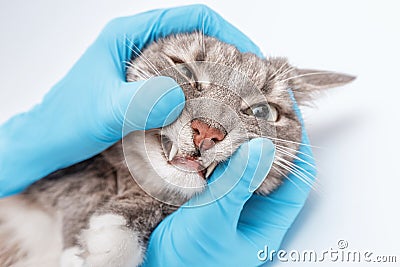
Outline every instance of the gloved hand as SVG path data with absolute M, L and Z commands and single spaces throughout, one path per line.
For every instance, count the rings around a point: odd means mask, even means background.
M 164 266 L 235 266 L 242 267 L 262 265 L 270 260 L 268 253 L 273 250 L 278 251 L 283 238 L 303 206 L 310 190 L 310 184 L 314 179 L 315 174 L 314 161 L 306 133 L 303 126 L 302 135 L 302 144 L 293 163 L 298 166 L 296 175 L 290 174 L 276 191 L 267 196 L 253 195 L 254 188 L 259 185 L 268 172 L 273 160 L 274 152 L 273 145 L 266 139 L 254 139 L 243 145 L 234 154 L 228 164 L 219 164 L 209 180 L 224 180 L 216 189 L 212 183 L 202 195 L 189 201 L 186 206 L 180 208 L 161 222 L 153 232 L 149 242 L 143 267 Z M 221 190 L 220 185 L 229 184 L 224 189 L 228 188 L 237 178 L 241 179 L 225 196 L 207 205 L 197 206 L 196 203 L 203 203 L 211 198 L 208 196 L 219 195 L 216 191 Z M 293 97 L 293 105 L 300 120 L 303 124 L 300 112 Z
M 145 81 L 129 83 L 125 82 L 125 63 L 130 60 L 134 47 L 141 49 L 150 42 L 173 33 L 199 31 L 237 46 L 239 50 L 261 54 L 257 47 L 243 34 L 210 9 L 202 5 L 190 6 L 152 11 L 129 17 L 119 18 L 110 22 L 65 77 L 50 90 L 41 103 L 28 112 L 15 116 L 0 127 L 0 197 L 10 195 L 21 191 L 32 183 L 54 171 L 89 158 L 104 150 L 121 138 L 125 112 L 133 96 L 137 96 L 131 104 L 136 112 L 129 112 L 126 119 L 133 130 L 156 127 L 169 123 L 178 116 L 179 109 L 175 111 L 168 121 L 164 121 L 166 116 L 184 100 L 184 95 L 175 82 L 168 78 L 161 77 Z M 150 115 L 146 122 L 148 112 Z

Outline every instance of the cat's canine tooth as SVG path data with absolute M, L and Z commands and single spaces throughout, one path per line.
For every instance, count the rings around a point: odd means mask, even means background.
M 208 166 L 207 171 L 205 177 L 207 180 L 208 178 L 211 174 L 218 164 L 217 162 L 214 162 L 212 163 Z
M 168 160 L 171 161 L 175 156 L 178 152 L 178 147 L 174 144 L 173 143 L 169 154 Z

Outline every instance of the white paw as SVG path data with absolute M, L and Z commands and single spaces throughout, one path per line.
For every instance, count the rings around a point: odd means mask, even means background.
M 60 266 L 63 267 L 83 267 L 84 262 L 82 258 L 79 255 L 83 252 L 77 247 L 72 247 L 63 251 L 60 260 Z
M 116 267 L 128 267 L 137 266 L 142 262 L 143 256 L 143 251 L 138 242 L 137 234 L 126 226 L 126 221 L 122 216 L 113 214 L 104 214 L 106 215 L 94 216 L 90 219 L 89 229 L 83 230 L 81 235 L 82 239 L 82 243 L 86 246 L 87 254 L 85 258 L 85 266 L 92 267 L 107 267 L 111 266 Z

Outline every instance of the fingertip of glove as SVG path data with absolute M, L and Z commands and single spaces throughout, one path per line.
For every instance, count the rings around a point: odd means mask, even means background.
M 129 83 L 124 83 L 123 87 L 131 87 L 131 90 L 125 88 L 129 93 L 125 91 L 125 100 L 121 101 L 129 101 L 125 109 L 126 110 L 124 120 L 129 127 L 130 130 L 141 130 L 161 127 L 172 123 L 179 115 L 183 109 L 185 101 L 185 96 L 180 86 L 171 78 L 162 76 L 156 76 L 145 81 L 141 81 Z M 128 97 L 130 93 L 132 95 Z
M 153 106 L 150 111 L 149 116 L 148 125 L 147 123 L 146 128 L 151 128 L 169 125 L 174 121 L 175 121 L 182 111 L 184 107 L 185 100 L 185 96 L 180 86 L 176 82 L 176 81 L 169 77 L 160 76 L 149 79 L 146 84 L 149 87 L 154 88 L 155 92 L 154 98 L 156 98 Z
M 264 138 L 254 138 L 248 142 L 243 144 L 239 149 L 240 156 L 243 158 L 248 158 L 249 163 L 250 162 L 258 162 L 264 157 L 273 158 L 275 151 L 275 147 L 271 140 Z
M 154 77 L 149 79 L 146 83 L 150 83 L 152 87 L 159 88 L 161 93 L 160 96 L 161 97 L 166 101 L 171 101 L 177 105 L 181 104 L 186 101 L 185 100 L 185 96 L 182 89 L 178 83 L 173 79 L 171 77 L 161 76 L 157 76 L 159 77 Z
M 275 150 L 275 147 L 273 143 L 270 139 L 264 138 L 253 138 L 255 139 L 251 139 L 248 143 L 250 149 L 255 148 L 262 148 L 262 150 L 267 151 Z
M 251 192 L 255 191 L 263 181 L 270 169 L 274 160 L 275 150 L 274 144 L 269 140 L 265 138 L 255 138 L 241 145 L 237 152 L 226 162 L 219 164 L 210 179 L 210 182 L 213 182 L 223 175 L 228 176 L 233 176 L 239 179 L 240 187 L 246 187 Z M 231 180 L 234 178 L 230 177 L 227 179 Z

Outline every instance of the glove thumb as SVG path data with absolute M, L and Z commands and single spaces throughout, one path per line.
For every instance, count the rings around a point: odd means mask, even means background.
M 275 152 L 275 148 L 273 144 L 270 140 L 263 138 L 258 138 L 251 140 L 240 147 L 233 155 L 228 162 L 219 164 L 215 170 L 211 178 L 208 186 L 205 192 L 191 199 L 186 205 L 193 206 L 197 206 L 207 204 L 213 217 L 218 216 L 217 213 L 224 217 L 229 216 L 230 222 L 237 222 L 243 206 L 257 188 L 261 185 L 268 173 L 273 163 Z M 204 206 L 204 211 L 207 209 Z
M 117 113 L 120 117 L 118 120 L 119 123 L 118 128 L 123 129 L 123 136 L 135 130 L 143 130 L 162 127 L 171 123 L 178 117 L 184 108 L 185 98 L 184 94 L 181 88 L 172 78 L 160 76 L 154 77 L 144 81 L 130 82 L 123 82 L 116 98 L 114 105 L 118 109 Z

